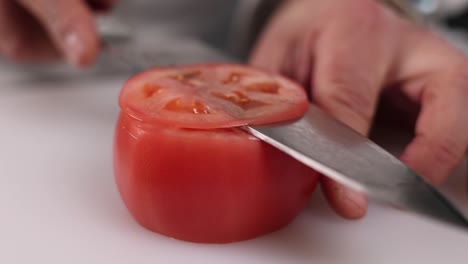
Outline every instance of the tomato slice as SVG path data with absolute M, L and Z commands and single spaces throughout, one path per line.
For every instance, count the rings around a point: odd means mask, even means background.
M 246 66 L 231 64 L 223 64 L 219 65 L 187 65 L 170 68 L 154 68 L 139 74 L 127 81 L 120 95 L 120 105 L 123 111 L 135 118 L 144 121 L 150 121 L 157 124 L 182 128 L 205 129 L 222 128 L 249 125 L 255 125 L 280 122 L 299 118 L 304 114 L 308 107 L 307 95 L 301 86 L 279 75 L 268 73 Z

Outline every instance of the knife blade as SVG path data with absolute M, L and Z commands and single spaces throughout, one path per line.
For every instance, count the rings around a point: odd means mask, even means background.
M 261 126 L 246 126 L 244 129 L 253 135 L 279 149 L 306 165 L 334 180 L 357 191 L 365 193 L 372 199 L 389 204 L 408 211 L 462 228 L 468 229 L 468 220 L 459 210 L 439 192 L 426 182 L 418 175 L 395 157 L 373 142 L 342 123 L 334 119 L 316 106 L 311 104 L 306 114 L 300 120 L 290 123 Z

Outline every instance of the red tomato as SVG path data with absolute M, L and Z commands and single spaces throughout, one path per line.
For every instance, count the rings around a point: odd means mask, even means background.
M 154 69 L 132 78 L 123 88 L 120 99 L 122 110 L 117 124 L 114 151 L 114 163 L 116 182 L 124 202 L 136 221 L 149 230 L 185 241 L 208 243 L 226 243 L 254 238 L 278 230 L 292 221 L 307 203 L 317 183 L 318 174 L 285 154 L 234 126 L 249 123 L 277 122 L 299 117 L 305 110 L 302 104 L 307 100 L 300 87 L 278 76 L 273 76 L 245 67 L 224 65 L 219 67 L 209 66 L 195 66 L 178 68 Z M 252 107 L 242 108 L 243 96 L 234 96 L 240 89 Z M 183 76 L 174 80 L 170 79 L 175 73 Z
M 249 124 L 259 124 L 296 118 L 302 115 L 307 109 L 308 103 L 305 91 L 296 84 L 282 77 L 243 66 L 231 65 L 194 65 L 182 67 L 150 70 L 138 75 L 127 82 L 120 96 L 120 105 L 123 111 L 137 119 L 175 127 L 204 129 L 239 126 Z

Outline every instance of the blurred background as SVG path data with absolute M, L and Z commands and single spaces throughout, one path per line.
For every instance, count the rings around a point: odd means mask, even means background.
M 133 57 L 131 63 L 140 64 L 140 68 L 144 68 L 152 61 L 163 59 L 163 55 L 184 54 L 180 57 L 187 57 L 187 62 L 200 59 L 200 56 L 207 59 L 222 60 L 230 55 L 230 59 L 245 60 L 257 36 L 275 8 L 283 0 L 231 0 L 227 1 L 211 0 L 196 1 L 190 0 L 117 0 L 115 6 L 110 10 L 99 14 L 98 23 L 101 33 L 128 40 L 126 46 Z M 433 28 L 453 44 L 468 53 L 468 0 L 401 0 L 410 2 L 418 10 L 427 17 Z M 116 63 L 115 58 L 109 58 L 108 54 L 104 54 L 97 65 L 91 71 L 99 70 L 112 71 L 116 69 L 128 68 L 130 66 Z M 58 68 L 26 67 L 33 71 L 67 70 L 60 64 Z M 9 68 L 24 68 L 26 65 L 8 65 Z
M 255 38 L 275 7 L 282 0 L 234 0 L 226 1 L 208 0 L 200 1 L 182 0 L 160 1 L 138 0 L 132 1 L 120 0 L 111 15 L 126 23 L 140 36 L 153 37 L 158 36 L 162 38 L 166 35 L 174 35 L 197 38 L 214 47 L 244 59 L 247 55 Z M 420 12 L 427 17 L 434 28 L 455 45 L 466 51 L 468 44 L 468 0 L 402 0 L 409 2 Z

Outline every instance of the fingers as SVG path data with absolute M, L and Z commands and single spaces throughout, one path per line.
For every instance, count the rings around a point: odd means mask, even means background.
M 2 40 L 0 43 L 0 54 L 13 61 L 20 62 L 58 59 L 58 52 L 49 40 L 45 33 L 37 22 L 20 7 L 12 1 L 0 1 L 0 39 Z M 30 44 L 34 42 L 34 46 Z
M 420 105 L 420 111 L 418 115 L 415 130 L 415 136 L 411 143 L 407 146 L 401 158 L 407 165 L 424 177 L 431 183 L 435 185 L 444 181 L 461 161 L 467 149 L 468 141 L 468 65 L 465 55 L 452 47 L 435 34 L 425 29 L 412 26 L 404 28 L 406 35 L 399 56 L 401 60 L 395 67 L 395 82 L 404 84 L 402 88 L 407 97 Z
M 280 37 L 279 32 L 266 30 L 266 34 L 261 36 L 254 49 L 250 57 L 249 62 L 252 66 L 268 71 L 273 72 L 280 72 L 283 65 L 288 56 L 287 57 L 288 48 L 290 45 L 289 39 Z
M 378 8 L 368 2 L 355 2 L 366 6 L 356 6 L 350 7 L 368 11 L 367 13 L 355 12 L 360 15 L 348 15 L 346 19 L 332 21 L 329 23 L 336 23 L 326 27 L 326 31 L 319 32 L 320 37 L 315 48 L 316 57 L 314 78 L 312 86 L 312 94 L 313 102 L 336 118 L 362 134 L 367 135 L 372 125 L 380 92 L 392 62 L 391 30 L 384 22 Z M 337 213 L 346 218 L 359 218 L 366 214 L 367 207 L 367 200 L 364 194 L 355 192 L 336 182 L 324 177 L 322 183 L 325 196 Z M 353 13 L 352 9 L 346 11 Z
M 87 66 L 94 62 L 98 51 L 98 38 L 92 14 L 86 3 L 81 0 L 64 0 L 60 1 L 46 0 L 19 0 L 20 4 L 34 15 L 45 28 L 51 37 L 54 43 L 70 63 L 77 66 Z
M 249 63 L 254 66 L 268 71 L 279 72 L 304 84 L 303 80 L 309 78 L 311 58 L 312 43 L 315 39 L 314 30 L 314 21 L 310 14 L 309 10 L 310 2 L 299 3 L 294 1 L 287 1 L 279 8 L 279 12 L 274 15 L 257 42 L 249 59 Z M 307 24 L 303 23 L 302 17 L 307 17 Z M 301 67 L 300 74 L 297 70 L 297 66 Z M 308 7 L 303 7 L 306 3 Z M 298 32 L 303 33 L 298 35 Z
M 421 111 L 416 124 L 415 138 L 407 147 L 401 158 L 406 164 L 424 177 L 432 184 L 439 184 L 448 177 L 463 159 L 468 146 L 468 67 L 464 64 L 451 70 L 440 73 L 436 73 L 431 76 L 427 76 L 427 82 L 421 89 L 420 99 L 421 107 Z
M 300 37 L 300 39 L 296 39 L 290 46 L 291 46 L 288 53 L 289 63 L 283 65 L 282 72 L 288 77 L 293 79 L 299 83 L 310 92 L 311 79 L 313 79 L 314 71 L 314 60 L 315 60 L 313 51 L 317 40 L 317 35 L 313 32 Z
M 366 195 L 352 190 L 326 177 L 321 177 L 321 187 L 326 199 L 332 208 L 341 216 L 348 219 L 358 219 L 362 217 L 366 214 L 367 210 L 367 203 L 368 203 Z
M 303 36 L 299 39 L 293 38 L 285 38 L 284 35 L 277 35 L 276 32 L 269 32 L 269 34 L 265 35 L 258 43 L 250 59 L 250 64 L 254 66 L 268 71 L 280 73 L 285 76 L 294 80 L 300 84 L 306 89 L 310 88 L 311 76 L 313 72 L 313 59 L 312 48 L 316 39 L 315 34 L 310 34 Z
M 349 34 L 351 26 L 345 26 L 341 25 L 322 33 L 316 47 L 316 69 L 313 90 L 314 103 L 359 132 L 366 135 L 370 128 L 376 109 L 378 98 L 391 62 L 391 58 L 388 54 L 386 43 L 382 43 L 386 38 L 376 30 L 375 24 L 380 22 L 371 16 L 367 21 L 352 23 L 353 34 Z

